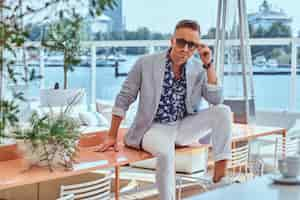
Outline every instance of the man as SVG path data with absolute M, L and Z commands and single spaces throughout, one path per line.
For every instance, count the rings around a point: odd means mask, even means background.
M 219 105 L 222 101 L 222 88 L 218 83 L 215 70 L 212 61 L 212 57 L 210 49 L 205 45 L 200 43 L 200 28 L 196 21 L 188 20 L 182 20 L 177 24 L 173 35 L 171 39 L 171 46 L 169 50 L 165 52 L 145 56 L 139 59 L 133 67 L 123 85 L 121 90 L 116 99 L 113 111 L 112 121 L 108 136 L 104 144 L 100 147 L 100 151 L 105 151 L 111 147 L 118 151 L 116 139 L 119 126 L 123 118 L 131 103 L 133 103 L 139 94 L 139 103 L 136 117 L 125 138 L 126 145 L 149 152 L 157 157 L 157 165 L 156 180 L 160 194 L 159 195 L 161 200 L 166 200 L 175 199 L 175 171 L 174 167 L 175 145 L 187 145 L 196 141 L 205 136 L 210 130 L 215 164 L 213 181 L 218 183 L 225 174 L 227 160 L 231 159 L 231 113 L 229 108 L 223 105 Z M 207 109 L 199 109 L 203 97 L 210 103 L 214 105 Z M 202 64 L 192 56 L 196 50 L 202 60 Z

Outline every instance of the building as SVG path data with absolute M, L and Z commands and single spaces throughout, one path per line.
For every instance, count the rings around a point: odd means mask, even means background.
M 117 5 L 113 10 L 109 9 L 106 9 L 104 12 L 104 14 L 111 18 L 112 22 L 112 31 L 115 32 L 123 32 L 125 29 L 125 23 L 123 19 L 124 19 L 123 14 L 122 8 L 123 3 L 122 0 L 116 0 Z
M 248 21 L 251 26 L 255 29 L 259 27 L 261 27 L 265 30 L 269 29 L 272 25 L 274 23 L 280 23 L 287 26 L 291 27 L 292 19 L 292 18 L 287 15 L 282 9 L 277 9 L 273 7 L 272 6 L 267 0 L 264 0 L 262 4 L 260 5 L 259 10 L 258 12 L 249 14 L 248 17 Z
M 111 18 L 107 16 L 104 14 L 101 15 L 96 17 L 90 20 L 91 31 L 93 34 L 97 33 L 101 31 L 102 32 L 111 32 L 112 30 L 112 22 Z

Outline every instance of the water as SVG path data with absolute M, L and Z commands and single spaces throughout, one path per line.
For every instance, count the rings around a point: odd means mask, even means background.
M 262 110 L 287 110 L 289 102 L 290 88 L 290 83 L 291 75 L 254 75 L 254 88 L 256 104 L 256 108 Z M 96 72 L 96 98 L 108 101 L 113 102 L 120 89 L 122 84 L 126 77 L 114 77 L 114 67 L 97 67 Z M 76 67 L 74 72 L 69 72 L 68 76 L 69 78 L 68 85 L 69 83 L 69 88 L 86 88 L 87 96 L 89 97 L 91 93 L 90 88 L 91 73 L 89 67 Z M 62 67 L 45 67 L 45 88 L 53 88 L 55 82 L 59 82 L 60 86 L 63 87 L 63 71 Z M 240 75 L 238 78 L 230 76 L 224 76 L 224 92 L 225 96 L 231 96 L 237 89 L 241 91 L 242 85 L 242 81 Z M 128 56 L 126 62 L 120 62 L 119 72 L 128 72 L 139 56 Z M 31 84 L 27 92 L 28 96 L 39 96 L 39 82 Z M 300 94 L 297 94 L 296 105 L 298 111 L 300 111 Z M 297 86 L 300 85 L 300 75 L 297 75 Z

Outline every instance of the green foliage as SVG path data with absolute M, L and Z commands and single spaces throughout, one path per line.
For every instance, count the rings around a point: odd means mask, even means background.
M 273 38 L 276 37 L 290 37 L 292 36 L 291 29 L 290 27 L 283 24 L 279 22 L 275 23 L 272 24 L 272 25 L 266 33 L 266 36 Z
M 208 30 L 207 34 L 202 36 L 203 39 L 215 39 L 216 37 L 216 28 L 212 27 Z
M 15 72 L 14 67 L 17 59 L 16 54 L 16 47 L 22 47 L 27 39 L 29 33 L 21 28 L 19 21 L 20 21 L 19 10 L 21 6 L 20 4 L 13 5 L 9 5 L 3 4 L 6 2 L 0 2 L 0 16 L 1 14 L 0 23 L 0 88 L 0 139 L 7 136 L 5 132 L 7 128 L 15 126 L 19 122 L 18 117 L 19 109 L 17 103 L 18 99 L 19 100 L 25 101 L 24 94 L 21 92 L 17 93 L 13 92 L 13 98 L 10 100 L 4 99 L 3 96 L 2 86 L 4 78 L 8 81 L 10 81 L 15 84 L 18 84 L 17 77 L 19 74 Z M 28 82 L 40 78 L 36 73 L 34 69 L 29 72 L 30 74 L 29 78 L 24 77 L 20 78 L 25 82 Z M 5 15 L 3 14 L 5 10 Z
M 61 161 L 63 161 L 62 165 L 66 167 L 70 167 L 73 163 L 77 148 L 76 147 L 78 141 L 80 136 L 79 124 L 76 120 L 69 116 L 69 114 L 72 109 L 72 104 L 76 102 L 76 100 L 79 96 L 78 94 L 74 99 L 66 108 L 61 110 L 59 113 L 54 113 L 51 107 L 49 113 L 43 116 L 39 116 L 37 113 L 33 113 L 30 120 L 30 128 L 26 129 L 22 128 L 22 127 L 14 131 L 13 138 L 24 141 L 25 144 L 29 144 L 32 148 L 30 153 L 34 154 L 36 151 L 40 151 L 42 148 L 42 152 L 39 156 L 40 161 L 46 161 L 49 169 L 52 172 L 55 158 L 59 157 Z
M 275 38 L 286 37 L 290 37 L 292 36 L 291 29 L 290 27 L 285 25 L 281 23 L 273 23 L 271 27 L 267 29 L 265 29 L 261 26 L 260 26 L 256 29 L 255 29 L 251 26 L 249 27 L 250 35 L 251 38 Z M 289 54 L 291 50 L 290 47 L 286 46 L 284 47 L 279 45 L 277 46 L 253 46 L 251 47 L 251 51 L 252 55 L 256 56 L 257 55 L 264 55 L 267 59 L 272 58 L 277 58 L 277 59 L 281 56 L 279 52 L 273 51 L 273 49 L 282 49 L 279 51 L 283 51 L 281 53 Z M 283 59 L 286 61 L 286 58 Z
M 0 121 L 0 137 L 5 137 L 5 133 L 4 131 L 5 127 L 11 126 L 15 126 L 19 120 L 18 121 L 17 115 L 19 112 L 19 110 L 17 104 L 13 101 L 8 101 L 2 100 L 0 103 L 0 110 L 1 108 L 0 116 L 1 120 Z
M 80 42 L 80 28 L 82 20 L 79 16 L 75 15 L 74 14 L 74 18 L 70 19 L 63 19 L 57 23 L 50 25 L 49 30 L 47 37 L 48 39 L 42 39 L 42 45 L 51 51 L 60 52 L 64 55 L 64 88 L 67 89 L 67 75 L 68 71 L 74 71 L 74 66 L 80 64 L 80 55 L 81 51 Z
M 15 139 L 27 140 L 35 144 L 41 143 L 46 144 L 53 144 L 62 145 L 67 147 L 70 142 L 74 142 L 79 139 L 79 126 L 76 120 L 73 119 L 63 112 L 56 115 L 52 112 L 40 118 L 37 113 L 33 113 L 30 120 L 31 128 L 25 130 L 21 130 L 15 131 L 14 135 Z
M 38 13 L 48 9 L 54 10 L 51 14 L 55 15 L 58 11 L 60 16 L 63 16 L 64 12 L 72 12 L 74 16 L 78 16 L 75 11 L 79 8 L 64 6 L 68 9 L 57 11 L 56 9 L 57 4 L 62 3 L 66 5 L 72 2 L 84 2 L 87 0 L 43 0 L 40 7 L 33 8 L 30 1 L 23 0 L 19 1 L 12 1 L 0 0 L 0 115 L 1 119 L 0 130 L 0 139 L 4 136 L 4 132 L 8 125 L 15 126 L 17 122 L 18 106 L 15 100 L 25 100 L 23 93 L 14 93 L 12 100 L 8 100 L 4 99 L 3 91 L 2 91 L 4 79 L 15 84 L 18 82 L 17 76 L 20 75 L 14 69 L 16 62 L 16 47 L 24 47 L 24 43 L 29 40 L 29 32 L 31 31 L 28 27 L 24 28 L 23 25 L 23 20 L 26 16 L 35 14 L 35 19 L 39 17 Z M 78 64 L 80 61 L 78 55 L 80 42 L 77 37 L 77 32 L 73 30 L 78 30 L 79 22 L 79 16 L 75 19 L 71 19 L 70 22 L 65 21 L 60 25 L 54 24 L 54 31 L 57 35 L 53 35 L 54 41 L 57 41 L 56 46 L 49 44 L 53 49 L 63 50 L 65 57 L 64 69 L 65 79 L 68 70 L 73 70 L 72 66 Z M 92 6 L 89 7 L 89 11 L 92 16 L 100 15 L 106 7 L 112 9 L 116 4 L 116 0 L 91 0 Z M 22 77 L 21 80 L 27 83 L 33 80 L 41 78 L 32 68 L 31 72 L 24 67 L 25 74 L 29 71 L 29 76 Z M 48 18 L 48 15 L 44 18 L 40 18 L 40 22 L 42 22 Z M 33 37 L 35 38 L 41 35 L 40 33 Z M 70 24 L 66 27 L 62 27 L 67 24 Z M 39 30 L 34 26 L 37 32 Z
M 283 24 L 284 23 L 277 22 L 275 23 L 274 23 L 267 29 L 266 29 L 261 26 L 257 26 L 259 27 L 255 30 L 251 25 L 249 27 L 250 37 L 255 38 L 269 38 L 286 37 L 290 37 L 292 36 L 291 29 L 290 27 Z
M 68 71 L 74 71 L 74 66 L 80 64 L 80 55 L 81 51 L 80 44 L 81 33 L 80 32 L 82 24 L 83 18 L 77 13 L 75 8 L 70 8 L 71 10 L 70 15 L 71 13 L 71 18 L 64 17 L 63 12 L 59 13 L 60 20 L 56 23 L 50 25 L 48 33 L 46 37 L 42 39 L 42 45 L 47 48 L 51 51 L 61 52 L 64 56 L 64 89 L 68 88 L 67 87 L 68 79 L 67 77 Z M 112 9 L 116 4 L 115 0 L 92 0 L 91 3 L 92 5 L 89 10 L 91 16 L 101 15 L 104 10 L 108 8 Z
M 134 31 L 130 31 L 116 32 L 104 33 L 100 32 L 95 35 L 94 38 L 90 38 L 88 39 L 99 40 L 166 40 L 170 39 L 171 35 L 172 34 L 166 34 L 155 32 L 150 31 L 147 27 L 141 27 Z

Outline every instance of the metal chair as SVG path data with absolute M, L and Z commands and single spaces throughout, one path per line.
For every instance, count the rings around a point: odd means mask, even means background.
M 111 199 L 111 182 L 112 174 L 110 173 L 103 178 L 93 181 L 86 182 L 78 184 L 68 185 L 62 185 L 60 189 L 60 196 L 63 197 L 72 194 L 74 195 L 74 200 L 80 199 L 81 200 L 107 200 Z
M 299 144 L 300 146 L 300 138 L 298 137 L 291 137 L 287 136 L 287 137 L 280 138 L 276 138 L 275 144 L 275 148 L 274 157 L 275 157 L 274 162 L 274 166 L 276 170 L 278 166 L 277 165 L 278 160 L 284 158 L 288 156 L 295 155 L 300 153 Z
M 260 160 L 256 160 L 250 161 L 249 156 L 250 150 L 248 142 L 246 144 L 238 145 L 234 145 L 232 149 L 232 159 L 228 165 L 228 175 L 226 181 L 218 183 L 212 183 L 211 177 L 209 175 L 205 174 L 199 178 L 195 178 L 188 175 L 177 175 L 177 184 L 179 185 L 178 194 L 178 199 L 181 199 L 182 187 L 184 179 L 188 181 L 192 181 L 195 183 L 192 185 L 198 184 L 206 191 L 214 189 L 228 185 L 234 183 L 238 183 L 243 181 L 242 177 L 245 177 L 244 180 L 248 180 L 248 178 L 263 174 L 263 162 Z
M 69 194 L 71 195 L 64 196 L 57 199 L 55 200 L 74 200 L 74 195 L 73 194 Z

